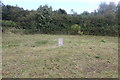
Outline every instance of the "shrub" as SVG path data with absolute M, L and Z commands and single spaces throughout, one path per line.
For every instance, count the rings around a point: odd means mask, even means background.
M 76 24 L 75 24 L 71 26 L 71 34 L 78 34 L 78 33 L 80 30 L 80 26 Z
M 2 26 L 5 27 L 16 27 L 17 25 L 15 22 L 11 21 L 7 21 L 3 20 L 2 22 Z
M 79 31 L 78 30 L 78 35 L 83 35 L 83 32 Z

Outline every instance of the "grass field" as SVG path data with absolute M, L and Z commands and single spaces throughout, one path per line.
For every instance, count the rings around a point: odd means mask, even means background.
M 118 39 L 117 37 L 99 36 L 94 36 L 86 35 L 82 36 L 74 35 L 47 35 L 43 34 L 25 35 L 15 34 L 9 33 L 11 34 L 3 34 L 2 46 L 3 54 L 2 52 L 2 57 L 3 61 L 2 66 L 3 71 L 2 72 L 2 77 L 5 78 L 117 78 L 118 76 Z M 60 38 L 58 37 L 62 37 L 64 41 L 64 46 L 61 47 L 57 46 L 57 38 Z

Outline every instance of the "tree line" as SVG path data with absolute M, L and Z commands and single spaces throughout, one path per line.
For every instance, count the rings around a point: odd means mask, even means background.
M 120 1 L 117 5 L 113 2 L 108 3 L 108 5 L 106 2 L 102 2 L 99 4 L 99 8 L 90 13 L 87 11 L 82 12 L 81 14 L 77 14 L 72 8 L 71 10 L 72 14 L 68 14 L 64 9 L 53 10 L 51 6 L 45 5 L 41 5 L 35 10 L 24 10 L 24 9 L 17 6 L 5 5 L 2 2 L 2 21 L 0 21 L 2 24 L 3 31 L 9 28 L 13 28 L 22 30 L 25 33 L 36 33 L 53 34 L 78 34 L 80 33 L 90 35 L 104 35 L 117 36 L 120 23 L 119 19 L 118 21 L 119 15 Z

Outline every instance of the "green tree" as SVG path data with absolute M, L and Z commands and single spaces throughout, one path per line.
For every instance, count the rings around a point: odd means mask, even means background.
M 118 25 L 120 25 L 120 2 L 119 0 L 117 7 L 117 13 L 118 21 Z
M 37 30 L 43 33 L 49 33 L 50 30 L 51 32 L 51 27 L 50 26 L 52 19 L 52 7 L 50 7 L 46 5 L 44 6 L 40 6 L 37 10 L 36 16 Z
M 30 13 L 29 11 L 29 14 L 25 16 L 20 17 L 19 20 L 18 25 L 19 23 L 19 28 L 24 29 L 26 29 L 24 30 L 28 33 L 35 33 L 33 32 L 37 31 L 36 25 L 35 16 L 36 12 L 31 11 Z
M 67 14 L 67 12 L 63 9 L 60 8 L 57 12 L 60 14 Z

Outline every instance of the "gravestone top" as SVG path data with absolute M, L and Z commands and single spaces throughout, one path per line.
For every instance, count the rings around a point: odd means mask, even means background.
M 63 46 L 63 38 L 58 38 L 58 46 Z

